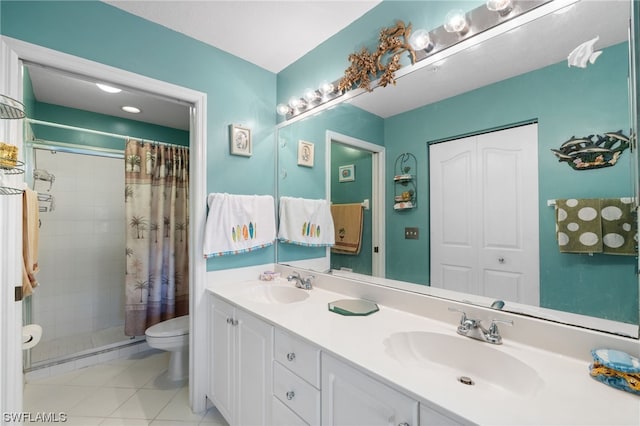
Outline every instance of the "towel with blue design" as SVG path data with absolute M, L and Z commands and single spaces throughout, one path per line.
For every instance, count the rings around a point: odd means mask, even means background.
M 640 360 L 624 352 L 611 349 L 594 349 L 592 353 L 594 361 L 589 367 L 591 377 L 614 388 L 640 395 Z

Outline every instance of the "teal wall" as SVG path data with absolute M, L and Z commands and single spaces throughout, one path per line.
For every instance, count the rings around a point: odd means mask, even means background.
M 622 129 L 628 135 L 629 129 L 627 74 L 628 52 L 626 42 L 605 50 L 597 62 L 585 69 L 570 68 L 563 62 L 390 118 L 385 121 L 385 141 L 396 141 L 387 145 L 387 169 L 393 166 L 391 162 L 401 152 L 411 152 L 417 157 L 419 178 L 418 197 L 421 202 L 417 209 L 407 212 L 396 212 L 387 205 L 387 256 L 386 271 L 389 278 L 427 284 L 429 280 L 428 142 L 498 127 L 533 119 L 538 119 L 540 251 L 541 306 L 566 311 L 634 323 L 638 322 L 638 286 L 635 271 L 637 258 L 627 256 L 560 254 L 555 239 L 554 210 L 545 204 L 548 199 L 569 198 L 602 198 L 631 196 L 631 152 L 625 150 L 616 166 L 588 171 L 575 171 L 566 164 L 559 162 L 549 149 L 557 148 L 572 136 L 584 136 Z M 407 226 L 417 226 L 421 229 L 420 240 L 404 240 L 403 229 Z
M 189 131 L 180 130 L 96 113 L 39 102 L 34 102 L 34 112 L 29 117 L 39 120 L 79 127 L 110 133 L 125 135 L 132 137 L 189 146 Z M 46 125 L 32 124 L 32 128 L 36 138 L 56 142 L 70 143 L 91 146 L 123 150 L 125 146 L 125 139 L 117 138 L 85 132 L 51 127 Z
M 207 93 L 207 191 L 246 194 L 275 194 L 275 180 L 271 172 L 264 174 L 265 170 L 273 171 L 275 163 L 274 136 L 276 93 L 276 78 L 274 74 L 227 53 L 156 24 L 150 22 L 99 1 L 0 1 L 0 32 L 4 35 L 132 72 Z M 273 262 L 275 249 L 271 247 L 241 255 L 208 259 L 207 270 L 232 268 Z M 253 156 L 249 158 L 228 155 L 228 126 L 231 122 L 251 127 L 254 145 Z
M 361 203 L 364 199 L 372 200 L 372 156 L 370 152 L 357 149 L 337 143 L 332 143 L 331 152 L 331 203 L 337 204 Z M 331 269 L 350 268 L 353 272 L 372 275 L 372 209 L 365 210 L 363 212 L 363 229 L 360 252 L 356 255 L 335 253 L 331 253 Z M 355 181 L 345 182 L 339 182 L 339 166 L 354 165 L 355 174 Z
M 278 196 L 300 197 L 314 199 L 326 199 L 326 131 L 328 130 L 379 145 L 383 145 L 384 135 L 383 119 L 348 104 L 341 104 L 333 108 L 325 111 L 321 114 L 309 117 L 280 129 L 278 133 Z M 325 255 L 325 249 L 307 247 L 283 243 L 278 245 L 278 262 L 284 262 L 321 257 Z M 315 162 L 312 168 L 297 165 L 297 150 L 299 139 L 314 143 L 314 152 Z
M 285 103 L 293 96 L 301 97 L 306 88 L 318 88 L 323 81 L 331 82 L 342 77 L 345 69 L 349 67 L 348 55 L 354 52 L 359 52 L 364 46 L 372 51 L 377 48 L 380 29 L 395 25 L 396 19 L 412 25 L 413 30 L 422 29 L 430 30 L 439 27 L 445 20 L 445 16 L 452 8 L 452 3 L 456 3 L 454 8 L 469 11 L 485 3 L 483 0 L 458 0 L 452 1 L 414 0 L 385 0 L 353 23 L 324 42 L 300 59 L 277 74 L 277 95 L 278 103 Z M 403 60 L 403 64 L 409 64 L 408 54 Z

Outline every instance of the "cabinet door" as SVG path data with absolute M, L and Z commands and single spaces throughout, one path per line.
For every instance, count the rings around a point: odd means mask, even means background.
M 238 400 L 234 413 L 234 423 L 238 425 L 264 425 L 269 424 L 271 417 L 273 341 L 273 327 L 245 312 L 240 310 L 236 310 L 236 326 L 237 338 L 236 355 L 238 362 L 237 370 L 236 393 Z
M 423 404 L 420 404 L 420 426 L 459 426 L 463 424 L 436 411 L 428 407 Z
M 354 368 L 322 353 L 322 425 L 358 425 L 379 426 L 399 425 L 418 426 L 418 402 L 370 377 Z
M 234 306 L 212 296 L 210 306 L 210 354 L 209 397 L 228 422 L 233 423 L 232 413 L 234 412 L 233 401 L 234 394 L 233 389 L 235 362 L 234 356 L 235 338 L 235 328 L 230 322 L 234 315 Z
M 272 398 L 272 422 L 268 424 L 270 424 L 273 426 L 310 426 L 299 417 L 291 410 L 274 396 Z

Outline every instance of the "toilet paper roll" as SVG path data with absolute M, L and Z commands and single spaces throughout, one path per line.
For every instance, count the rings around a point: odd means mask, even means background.
M 33 347 L 38 344 L 41 339 L 42 335 L 42 327 L 37 324 L 30 324 L 23 327 L 22 333 L 23 341 L 23 350 L 29 349 Z

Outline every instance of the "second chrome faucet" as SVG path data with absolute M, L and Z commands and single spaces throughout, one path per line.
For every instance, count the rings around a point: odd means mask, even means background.
M 460 312 L 462 315 L 457 330 L 458 334 L 493 344 L 502 344 L 502 337 L 500 334 L 497 324 L 499 323 L 513 325 L 513 321 L 500 319 L 492 319 L 488 328 L 486 328 L 482 325 L 481 320 L 468 318 L 466 313 L 464 311 L 449 307 L 449 311 Z
M 315 279 L 315 275 L 310 275 L 304 278 L 302 278 L 298 272 L 294 271 L 291 275 L 287 276 L 288 282 L 295 281 L 295 286 L 302 289 L 311 290 L 312 288 L 312 280 Z

